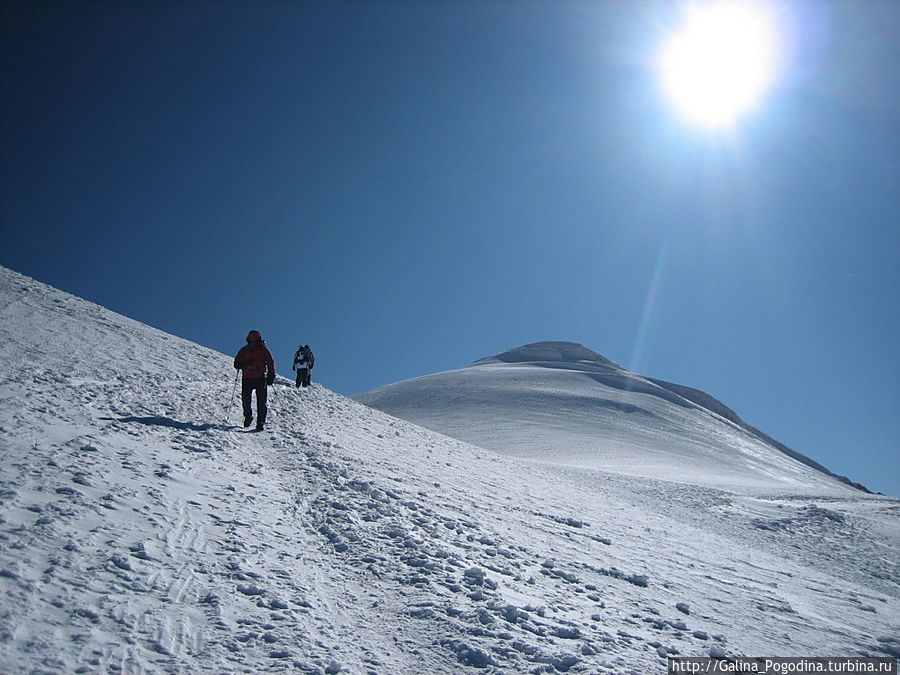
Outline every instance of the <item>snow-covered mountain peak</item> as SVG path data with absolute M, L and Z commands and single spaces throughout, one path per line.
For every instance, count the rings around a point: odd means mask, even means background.
M 729 489 L 793 491 L 800 486 L 807 490 L 842 493 L 850 488 L 848 480 L 836 476 L 812 459 L 783 445 L 746 423 L 730 408 L 705 392 L 633 373 L 578 343 L 549 341 L 528 344 L 477 361 L 463 368 L 392 384 L 354 397 L 357 401 L 463 441 L 515 457 Z

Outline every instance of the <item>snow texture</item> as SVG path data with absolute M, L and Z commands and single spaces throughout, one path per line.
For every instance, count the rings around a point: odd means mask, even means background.
M 661 673 L 668 655 L 898 655 L 899 643 L 898 501 L 869 495 L 764 456 L 756 457 L 753 476 L 734 491 L 712 485 L 735 473 L 734 462 L 697 485 L 548 461 L 530 462 L 464 443 L 379 412 L 317 386 L 299 391 L 283 378 L 270 391 L 271 412 L 265 433 L 240 429 L 230 357 L 179 339 L 0 268 L 0 591 L 0 673 L 463 673 Z M 636 409 L 633 457 L 686 453 L 686 447 L 646 449 L 654 432 L 664 447 L 673 421 L 634 388 L 631 401 L 609 403 Z M 589 358 L 585 382 L 621 382 L 624 375 Z M 733 435 L 709 425 L 703 447 L 732 452 Z M 695 426 L 712 415 L 675 403 Z M 513 367 L 524 377 L 533 366 L 500 361 L 475 368 Z M 767 490 L 785 474 L 793 493 Z M 489 386 L 485 396 L 503 402 L 512 394 Z M 765 490 L 752 491 L 764 475 L 760 466 L 773 475 Z M 750 438 L 740 457 L 763 454 Z

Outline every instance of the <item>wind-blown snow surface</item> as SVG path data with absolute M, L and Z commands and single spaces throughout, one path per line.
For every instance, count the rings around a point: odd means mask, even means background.
M 0 590 L 0 672 L 326 672 L 379 673 L 524 672 L 663 672 L 666 654 L 884 655 L 898 652 L 898 502 L 847 491 L 824 496 L 757 497 L 611 473 L 523 462 L 465 444 L 367 408 L 316 385 L 300 392 L 282 380 L 272 389 L 268 431 L 256 435 L 235 427 L 238 413 L 228 402 L 234 380 L 229 357 L 175 338 L 0 268 Z
M 580 345 L 562 342 L 533 343 L 480 361 L 460 369 L 405 381 L 355 396 L 355 400 L 458 439 L 511 456 L 734 490 L 803 491 L 845 495 L 854 489 L 810 459 L 788 449 L 743 422 L 732 410 L 704 392 L 634 374 Z

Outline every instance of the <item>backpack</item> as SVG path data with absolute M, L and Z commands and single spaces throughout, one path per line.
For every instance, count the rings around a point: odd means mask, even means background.
M 306 345 L 302 345 L 295 354 L 293 366 L 295 371 L 299 368 L 307 368 L 312 370 L 314 362 L 314 357 L 310 348 Z

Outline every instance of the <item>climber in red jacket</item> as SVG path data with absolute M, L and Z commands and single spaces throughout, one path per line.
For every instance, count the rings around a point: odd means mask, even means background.
M 275 363 L 258 330 L 251 330 L 246 337 L 247 344 L 239 350 L 234 360 L 234 367 L 242 371 L 242 400 L 244 419 L 242 425 L 246 428 L 250 426 L 253 420 L 251 403 L 252 393 L 256 390 L 257 402 L 257 418 L 256 431 L 263 431 L 267 413 L 267 386 L 273 384 L 275 379 Z

